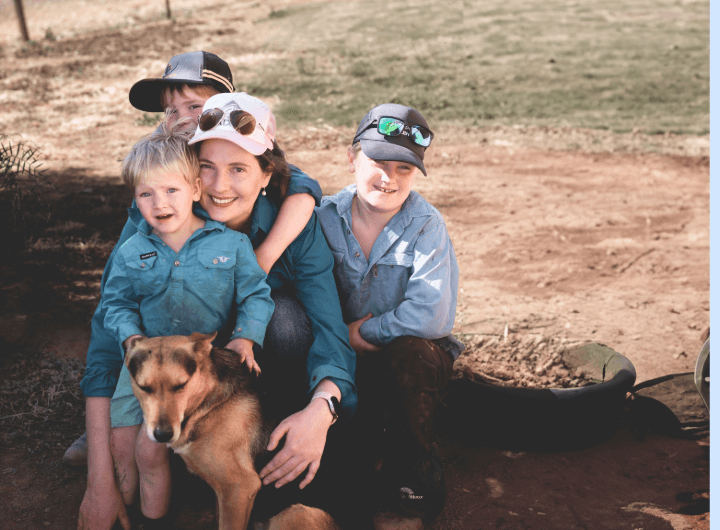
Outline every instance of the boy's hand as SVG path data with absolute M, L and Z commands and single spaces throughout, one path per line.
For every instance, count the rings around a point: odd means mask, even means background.
M 257 363 L 254 358 L 253 347 L 254 343 L 252 340 L 243 338 L 232 339 L 226 346 L 226 349 L 232 350 L 240 355 L 241 362 L 245 362 L 251 372 L 254 371 L 258 374 L 262 373 Z
M 367 353 L 380 351 L 380 348 L 364 340 L 360 334 L 360 326 L 366 321 L 373 317 L 372 313 L 368 313 L 365 317 L 353 322 L 348 325 L 350 345 L 359 356 Z

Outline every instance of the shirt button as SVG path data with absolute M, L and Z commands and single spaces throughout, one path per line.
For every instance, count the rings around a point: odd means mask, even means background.
M 174 264 L 175 266 L 179 266 L 180 264 L 180 262 L 179 261 L 175 261 Z
M 350 234 L 351 232 L 351 230 L 349 229 L 347 229 L 347 234 Z
M 141 268 L 145 268 L 146 264 L 144 263 L 142 263 L 141 266 Z
M 317 378 L 317 376 L 313 376 L 312 380 L 315 381 Z
M 360 257 L 360 253 L 359 252 L 355 252 L 354 256 L 357 258 L 358 257 Z
M 237 330 L 237 332 L 241 332 L 242 331 L 242 327 L 238 327 Z
M 216 258 L 217 259 L 213 259 L 213 264 L 218 264 L 218 259 Z

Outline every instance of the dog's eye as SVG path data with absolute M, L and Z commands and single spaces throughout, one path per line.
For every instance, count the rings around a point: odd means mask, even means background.
M 184 383 L 180 384 L 173 387 L 173 391 L 176 392 L 180 391 L 186 386 L 187 382 L 187 381 Z
M 153 393 L 153 389 L 151 387 L 143 386 L 138 387 L 144 392 L 148 394 L 152 394 Z

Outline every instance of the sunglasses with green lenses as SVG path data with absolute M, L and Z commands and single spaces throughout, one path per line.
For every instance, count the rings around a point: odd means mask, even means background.
M 402 120 L 397 118 L 387 117 L 381 117 L 377 122 L 377 129 L 380 134 L 390 137 L 396 137 L 404 134 L 409 136 L 412 142 L 423 147 L 428 147 L 433 139 L 433 133 L 428 129 L 419 125 L 409 125 Z

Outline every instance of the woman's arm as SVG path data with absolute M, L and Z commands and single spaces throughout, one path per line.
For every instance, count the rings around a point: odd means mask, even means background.
M 88 479 L 86 491 L 81 505 L 78 522 L 78 530 L 109 530 L 118 519 L 125 530 L 130 530 L 130 523 L 122 497 L 115 483 L 113 464 L 110 448 L 110 399 L 101 397 L 88 397 L 86 403 L 86 424 L 88 447 Z
M 355 353 L 349 345 L 348 330 L 342 319 L 342 312 L 332 272 L 334 261 L 320 228 L 318 218 L 314 214 L 302 233 L 289 247 L 294 275 L 292 279 L 295 294 L 304 308 L 312 327 L 313 342 L 308 353 L 307 370 L 310 391 L 329 391 L 339 399 L 343 419 L 351 417 L 358 401 L 354 382 L 355 370 Z M 303 410 L 289 417 L 278 426 L 271 436 L 271 447 L 275 447 L 284 436 L 286 445 L 261 472 L 265 485 L 277 479 L 276 488 L 296 478 L 304 469 L 308 469 L 308 474 L 300 485 L 304 487 L 312 481 L 319 466 L 332 416 L 326 402 L 318 399 L 310 402 Z

